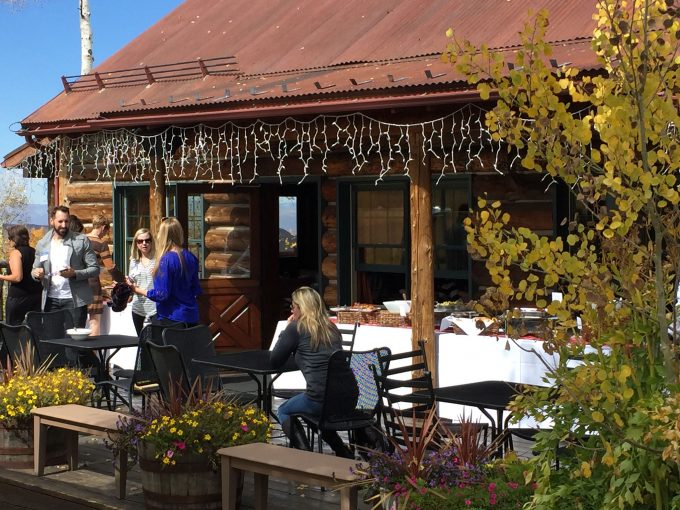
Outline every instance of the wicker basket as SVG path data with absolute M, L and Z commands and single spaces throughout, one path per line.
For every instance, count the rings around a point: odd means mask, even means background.
M 377 311 L 352 311 L 342 310 L 337 312 L 337 322 L 341 324 L 353 324 L 357 322 L 361 324 L 376 324 L 378 321 Z
M 378 311 L 378 323 L 380 326 L 393 327 L 403 327 L 410 326 L 410 317 L 403 317 L 398 313 L 394 313 L 384 310 Z

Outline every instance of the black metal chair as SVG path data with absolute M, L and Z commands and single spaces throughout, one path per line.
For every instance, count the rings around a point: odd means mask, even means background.
M 423 342 L 421 340 L 419 349 L 396 354 L 382 355 L 378 357 L 379 364 L 372 367 L 376 383 L 382 401 L 381 412 L 381 420 L 386 432 L 397 444 L 404 446 L 410 438 L 405 438 L 402 425 L 406 427 L 406 432 L 419 435 L 422 429 L 421 425 L 425 422 L 428 415 L 436 406 L 431 375 L 428 368 Z M 401 360 L 408 360 L 407 364 L 394 365 Z M 403 374 L 409 375 L 404 379 Z
M 414 438 L 422 435 L 423 426 L 431 412 L 437 408 L 432 379 L 429 369 L 423 341 L 418 341 L 419 348 L 415 350 L 379 357 L 379 365 L 372 366 L 382 402 L 381 413 L 382 422 L 385 432 L 401 447 Z M 441 423 L 453 433 L 459 432 L 460 424 L 447 419 L 440 419 Z M 478 423 L 478 430 L 482 435 L 482 441 L 486 444 L 488 437 L 488 424 Z M 395 363 L 402 360 L 408 360 L 405 364 Z M 405 431 L 410 437 L 404 437 Z
M 143 409 L 146 405 L 146 397 L 154 393 L 158 393 L 160 390 L 157 376 L 148 352 L 144 346 L 148 341 L 156 341 L 159 345 L 162 341 L 162 331 L 168 327 L 148 324 L 141 330 L 135 361 L 134 369 L 122 369 L 114 373 L 114 379 L 101 381 L 96 384 L 106 398 L 110 408 L 116 409 L 118 398 L 133 411 L 133 395 L 141 396 Z M 113 396 L 111 406 L 110 392 Z
M 302 413 L 290 415 L 303 419 L 309 430 L 316 434 L 322 435 L 326 431 L 332 432 L 351 431 L 371 427 L 375 425 L 373 414 L 370 410 L 361 409 L 357 407 L 360 394 L 359 386 L 351 368 L 351 361 L 352 353 L 344 350 L 338 350 L 333 353 L 329 359 L 326 382 L 325 395 L 321 414 L 317 416 Z M 318 442 L 319 453 L 322 451 L 322 442 Z
M 337 327 L 342 336 L 342 345 L 343 349 L 352 352 L 353 350 L 358 327 L 359 327 L 359 322 L 355 322 L 353 327 Z
M 25 322 L 30 329 L 41 362 L 51 359 L 50 367 L 55 368 L 66 366 L 74 366 L 79 365 L 79 352 L 74 349 L 68 349 L 64 347 L 41 342 L 41 340 L 64 338 L 68 337 L 66 331 L 74 327 L 72 316 L 68 310 L 58 310 L 49 312 L 39 312 L 33 311 L 26 313 Z
M 217 389 L 219 386 L 219 372 L 217 368 L 195 363 L 191 360 L 198 357 L 208 357 L 216 355 L 212 334 L 208 326 L 203 325 L 200 325 L 189 328 L 180 329 L 178 328 L 165 328 L 162 334 L 163 345 L 171 345 L 177 348 L 182 358 L 191 385 L 199 377 L 203 388 L 207 387 L 208 384 L 212 385 Z
M 218 368 L 193 362 L 193 358 L 216 356 L 216 352 L 213 337 L 209 327 L 205 325 L 199 325 L 189 328 L 182 329 L 174 328 L 166 328 L 163 332 L 163 345 L 174 345 L 180 353 L 189 378 L 189 382 L 192 386 L 197 379 L 201 380 L 201 389 L 222 390 L 225 398 L 237 401 L 242 404 L 248 404 L 257 400 L 257 396 L 245 391 L 230 390 L 229 385 L 233 383 L 237 384 L 246 381 L 250 381 L 250 377 L 239 374 L 223 374 Z
M 160 389 L 161 396 L 166 402 L 171 400 L 173 396 L 185 399 L 190 393 L 192 388 L 190 383 L 188 374 L 180 352 L 176 346 L 172 345 L 160 345 L 148 340 L 145 345 L 146 350 L 157 374 L 159 374 L 158 382 Z
M 181 329 L 186 328 L 186 324 L 182 322 L 160 321 L 152 321 L 144 326 L 140 335 L 140 339 L 144 335 L 143 341 L 148 341 L 149 340 L 161 345 L 163 344 L 163 333 L 166 329 L 171 328 Z M 113 377 L 116 379 L 132 378 L 135 369 L 128 369 L 116 367 L 112 372 Z M 151 363 L 143 363 L 150 367 L 151 367 Z
M 9 355 L 9 361 L 13 366 L 17 357 L 21 355 L 22 351 L 24 352 L 30 347 L 33 352 L 33 364 L 37 367 L 41 364 L 40 357 L 36 347 L 32 333 L 29 327 L 24 324 L 20 325 L 9 325 L 0 321 L 0 334 L 3 344 L 1 352 L 3 365 L 5 365 Z

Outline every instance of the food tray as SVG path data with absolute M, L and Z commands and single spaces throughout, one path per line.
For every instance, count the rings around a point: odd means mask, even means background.
M 380 326 L 393 327 L 403 327 L 410 326 L 410 317 L 403 317 L 398 313 L 394 313 L 384 310 L 378 311 L 378 323 Z

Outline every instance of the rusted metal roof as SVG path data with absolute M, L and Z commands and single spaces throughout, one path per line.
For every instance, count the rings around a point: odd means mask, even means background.
M 555 42 L 554 59 L 587 70 L 598 66 L 590 45 L 596 0 L 370 0 L 189 0 L 97 67 L 91 76 L 64 79 L 65 90 L 23 121 L 24 133 L 88 130 L 114 122 L 116 118 L 131 119 L 135 117 L 178 115 L 187 112 L 223 112 L 228 119 L 237 111 L 256 110 L 258 114 L 287 115 L 305 105 L 311 112 L 332 104 L 338 111 L 376 104 L 388 105 L 391 99 L 415 97 L 469 95 L 469 90 L 455 70 L 438 58 L 448 43 L 445 32 L 450 26 L 461 37 L 512 53 L 519 42 L 518 34 L 530 11 L 546 7 L 550 13 L 548 39 Z

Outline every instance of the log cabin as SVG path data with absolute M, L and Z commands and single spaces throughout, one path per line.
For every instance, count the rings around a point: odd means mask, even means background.
M 560 183 L 547 184 L 535 173 L 523 171 L 516 158 L 490 139 L 482 121 L 490 106 L 441 56 L 447 45 L 446 30 L 452 27 L 460 37 L 513 54 L 519 43 L 518 33 L 532 9 L 547 8 L 552 16 L 548 36 L 555 48 L 555 58 L 589 73 L 599 67 L 590 46 L 595 0 L 517 0 L 502 2 L 491 0 L 389 0 L 332 2 L 328 0 L 188 0 L 85 76 L 62 76 L 62 90 L 50 101 L 22 120 L 20 133 L 27 143 L 6 157 L 4 165 L 23 168 L 25 175 L 49 179 L 49 205 L 64 204 L 87 223 L 98 212 L 114 217 L 112 237 L 115 259 L 124 266 L 133 232 L 141 226 L 157 227 L 163 216 L 176 215 L 185 227 L 188 246 L 201 260 L 202 320 L 212 328 L 218 350 L 268 347 L 276 322 L 288 315 L 287 298 L 301 284 L 318 288 L 328 305 L 381 302 L 408 296 L 412 301 L 413 340 L 425 339 L 433 357 L 434 302 L 475 296 L 489 284 L 482 261 L 472 261 L 466 250 L 462 221 L 480 194 L 503 202 L 514 223 L 554 236 L 562 235 L 560 224 L 573 213 L 568 194 Z

